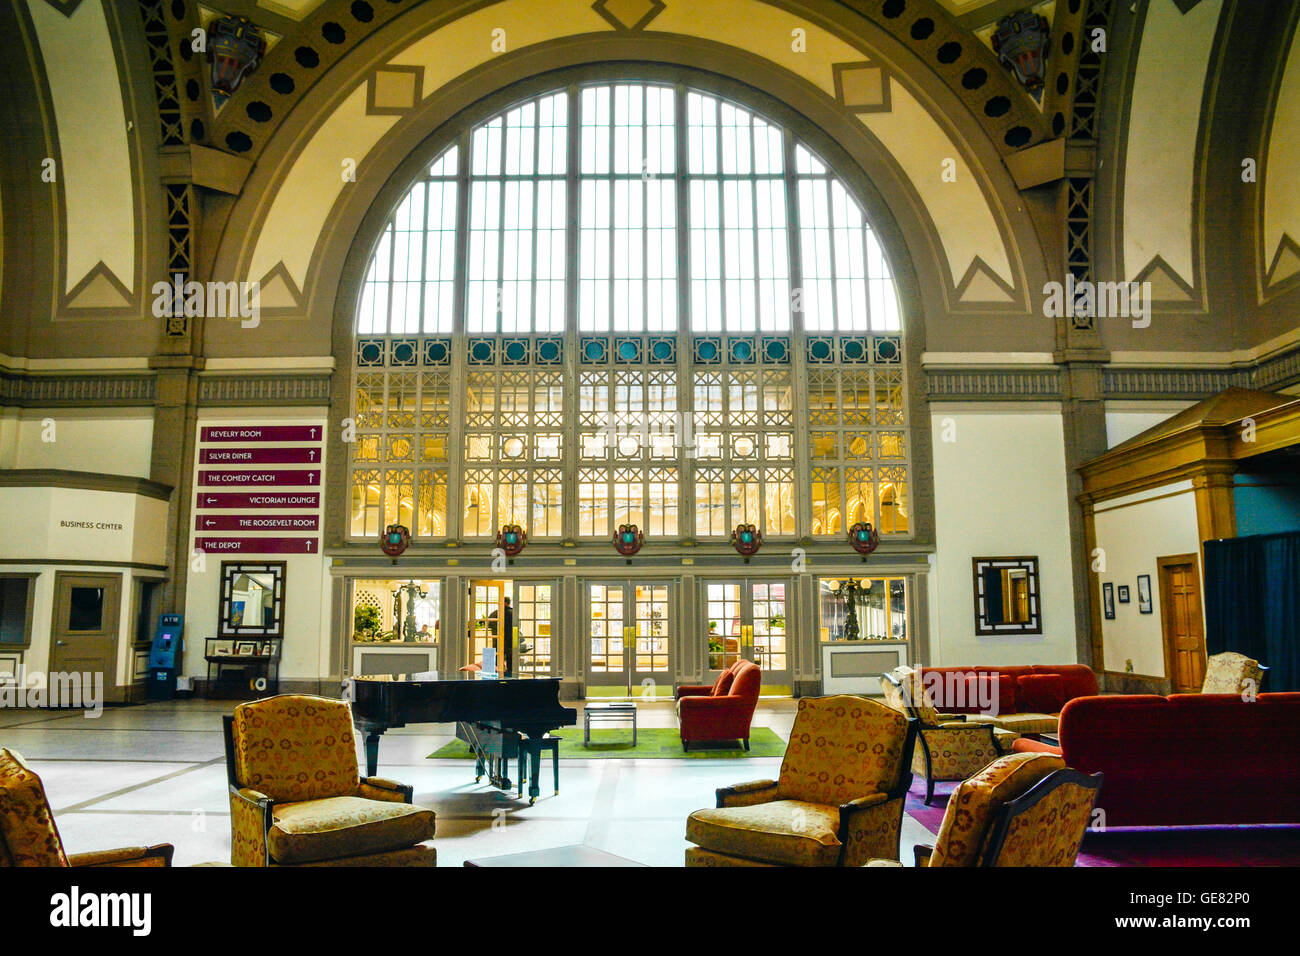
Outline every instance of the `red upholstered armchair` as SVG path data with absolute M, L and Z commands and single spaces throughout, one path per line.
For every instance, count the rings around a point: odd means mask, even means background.
M 675 690 L 676 704 L 683 750 L 688 750 L 690 741 L 714 741 L 740 739 L 747 751 L 749 746 L 750 727 L 761 687 L 761 669 L 752 662 L 741 659 L 722 674 L 714 685 L 678 685 Z

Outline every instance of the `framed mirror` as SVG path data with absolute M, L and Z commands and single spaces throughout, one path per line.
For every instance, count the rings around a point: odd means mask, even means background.
M 218 635 L 223 638 L 258 637 L 284 637 L 284 596 L 286 569 L 286 562 L 236 562 L 226 561 L 221 564 L 221 590 L 219 610 Z
M 1038 561 L 1036 557 L 1003 557 L 973 558 L 975 621 L 976 635 L 1017 634 L 1042 634 L 1042 626 Z

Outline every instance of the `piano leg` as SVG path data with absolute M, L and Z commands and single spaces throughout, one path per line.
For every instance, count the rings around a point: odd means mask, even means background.
M 378 751 L 379 742 L 382 731 L 366 732 L 364 744 L 366 764 L 366 773 L 368 777 L 374 777 L 377 773 Z
M 530 805 L 534 804 L 540 792 L 538 782 L 540 774 L 540 749 L 534 742 L 530 741 L 531 746 L 528 747 L 530 770 L 528 782 L 529 800 Z

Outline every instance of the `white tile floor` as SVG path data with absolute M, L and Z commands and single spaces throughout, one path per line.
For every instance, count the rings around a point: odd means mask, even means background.
M 175 701 L 106 710 L 99 719 L 87 719 L 79 713 L 0 711 L 0 745 L 21 752 L 43 779 L 65 843 L 71 852 L 165 842 L 176 845 L 176 865 L 228 860 L 230 842 L 226 782 L 220 717 L 233 706 L 227 702 Z M 712 806 L 716 787 L 778 774 L 780 758 L 716 759 L 564 759 L 561 763 L 561 793 L 553 796 L 545 786 L 534 807 L 486 784 L 474 784 L 472 763 L 424 759 L 453 738 L 450 725 L 419 725 L 388 732 L 381 740 L 379 774 L 415 786 L 415 801 L 436 809 L 439 866 L 458 866 L 466 859 L 583 843 L 653 866 L 680 866 L 683 860 L 685 819 L 690 810 Z M 764 700 L 753 721 L 787 738 L 795 715 L 793 700 Z M 671 703 L 640 705 L 641 726 L 676 726 Z M 931 832 L 906 815 L 901 842 L 907 864 L 913 843 L 933 841 Z

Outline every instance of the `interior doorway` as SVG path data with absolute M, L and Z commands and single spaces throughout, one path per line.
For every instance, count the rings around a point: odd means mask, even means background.
M 558 588 L 554 580 L 472 580 L 469 587 L 470 608 L 467 661 L 481 665 L 483 648 L 492 647 L 497 651 L 498 673 L 518 677 L 551 677 L 554 673 L 554 647 L 553 623 L 557 608 Z
M 670 697 L 673 692 L 670 655 L 673 587 L 669 582 L 602 582 L 588 582 L 585 588 L 588 624 L 586 697 L 591 698 Z
M 788 582 L 781 579 L 743 579 L 738 580 L 707 581 L 702 584 L 709 679 L 713 679 L 740 659 L 754 661 L 762 670 L 763 693 L 767 695 L 786 695 L 792 692 L 787 633 L 787 612 Z
M 1206 652 L 1198 557 L 1194 553 L 1157 558 L 1166 669 L 1173 693 L 1198 693 L 1203 685 L 1206 665 Z
M 105 699 L 116 700 L 118 645 L 120 622 L 119 614 L 123 579 L 120 574 L 93 574 L 59 571 L 55 577 L 55 595 L 48 669 L 50 674 L 61 673 L 102 674 Z

